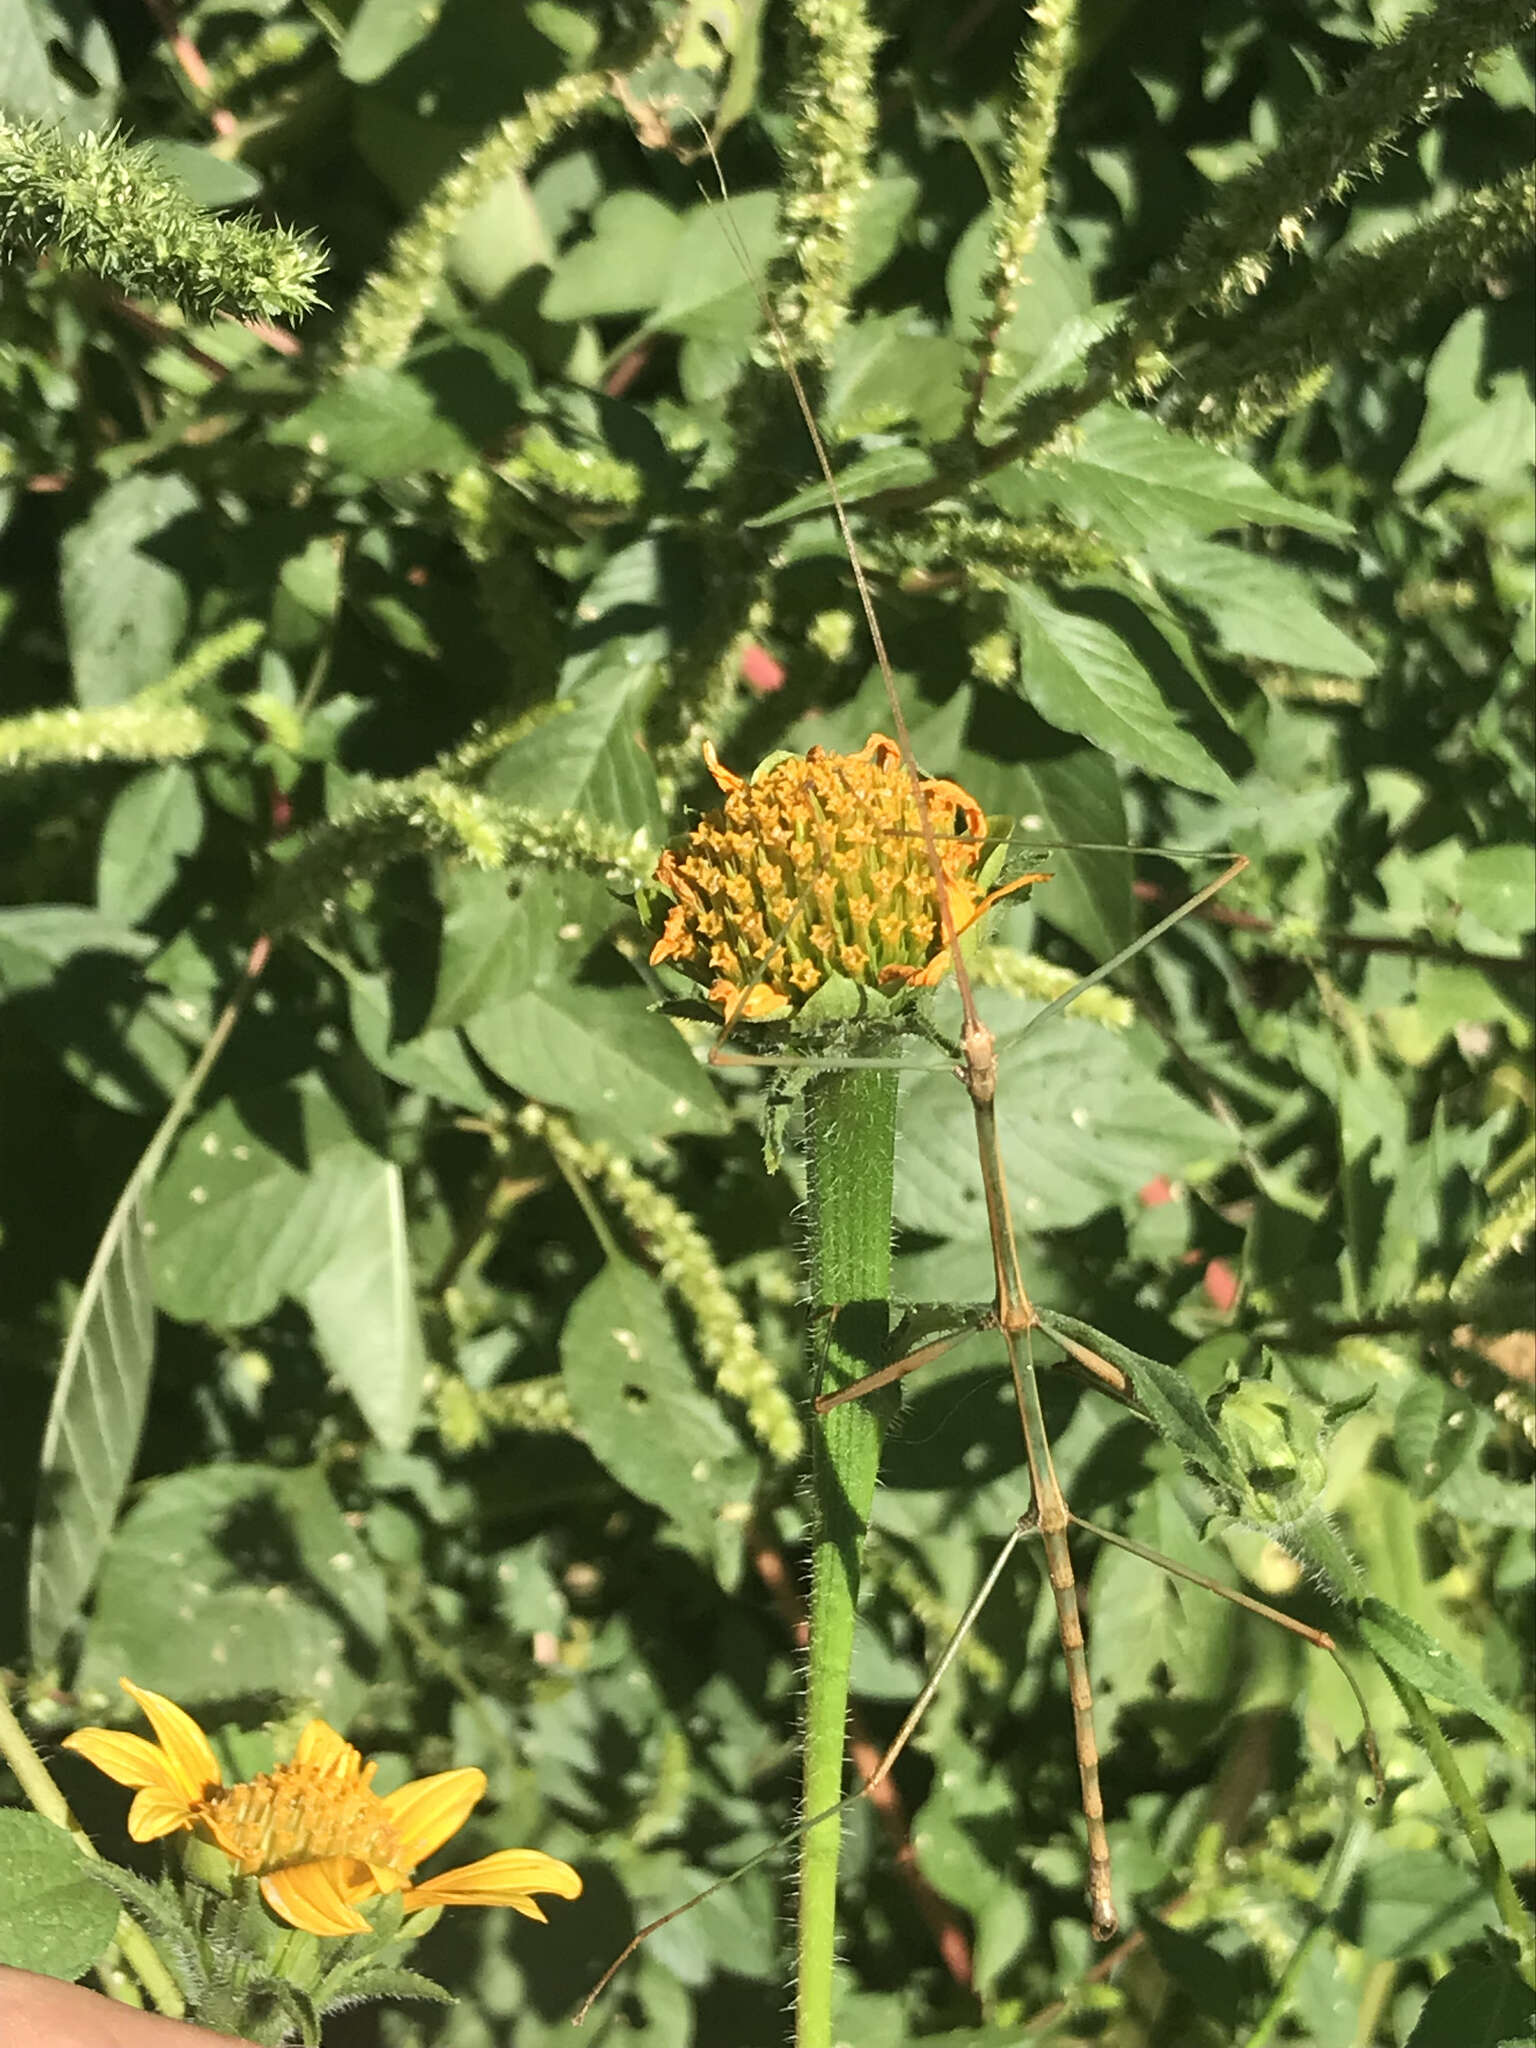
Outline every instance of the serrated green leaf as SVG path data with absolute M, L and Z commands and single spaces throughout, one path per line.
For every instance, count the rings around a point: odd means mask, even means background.
M 1072 451 L 1030 467 L 1005 470 L 989 482 L 988 490 L 1007 513 L 1028 517 L 1055 508 L 1112 543 L 1137 551 L 1160 542 L 1178 528 L 1198 537 L 1249 523 L 1283 525 L 1329 537 L 1345 537 L 1349 529 L 1335 515 L 1281 495 L 1245 462 L 1160 424 L 1154 417 L 1117 404 L 1098 407 L 1081 421 Z
M 574 1303 L 561 1336 L 561 1367 L 577 1427 L 597 1458 L 627 1490 L 659 1507 L 692 1544 L 705 1545 L 722 1510 L 744 1506 L 751 1489 L 752 1462 L 715 1404 L 702 1392 L 680 1347 L 666 1302 L 657 1283 L 630 1262 L 612 1259 Z
M 1231 797 L 1233 788 L 1224 770 L 1169 709 L 1151 675 L 1120 635 L 1097 619 L 1067 611 L 1026 585 L 1014 584 L 1009 600 L 1019 636 L 1019 689 L 1041 716 L 1061 730 L 1079 734 L 1123 762 L 1204 794 Z
M 0 1809 L 0 1965 L 74 1982 L 101 1957 L 113 1938 L 119 1908 L 110 1893 L 90 1880 L 81 1851 L 65 1831 L 36 1814 Z
M 514 879 L 459 869 L 444 876 L 441 888 L 444 912 L 437 979 L 426 1036 L 435 1039 L 444 1028 L 459 1025 L 487 1005 L 546 983 L 570 979 L 605 931 L 614 913 L 613 899 L 601 884 L 585 876 L 560 876 L 536 869 Z
M 1130 1349 L 1078 1319 L 1042 1307 L 1039 1311 L 1042 1324 L 1050 1334 L 1059 1331 L 1094 1350 L 1128 1374 L 1134 1392 L 1158 1430 L 1189 1461 L 1233 1497 L 1244 1490 L 1244 1475 L 1193 1387 L 1180 1372 Z
M 1529 1753 L 1532 1742 L 1529 1727 L 1490 1692 L 1485 1684 L 1416 1622 L 1374 1595 L 1362 1601 L 1358 1623 L 1362 1641 L 1387 1668 L 1430 1696 L 1458 1710 L 1477 1715 L 1521 1753 Z
M 1407 2043 L 1407 2048 L 1520 2048 L 1532 2038 L 1531 2022 L 1536 2016 L 1531 1989 L 1511 1966 L 1501 1960 L 1474 1955 L 1462 1958 L 1430 1991 Z
M 1156 577 L 1206 614 L 1221 649 L 1228 654 L 1355 679 L 1375 673 L 1376 662 L 1328 617 L 1313 598 L 1306 576 L 1291 566 L 1233 546 L 1182 537 L 1154 544 L 1147 552 L 1147 563 Z
M 485 786 L 497 796 L 548 813 L 570 810 L 642 835 L 641 843 L 659 847 L 664 837 L 664 817 L 653 764 L 640 741 L 649 683 L 633 643 L 608 640 L 577 681 L 568 675 L 562 687 L 560 715 L 543 721 L 499 758 Z

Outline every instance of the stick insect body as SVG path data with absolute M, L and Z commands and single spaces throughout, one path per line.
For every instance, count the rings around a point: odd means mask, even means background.
M 981 1312 L 962 1313 L 951 1331 L 814 1400 L 821 1416 L 901 1380 L 979 1326 L 996 1330 L 1005 1348 L 1030 1476 L 1031 1505 L 1011 1529 L 891 1743 L 863 1786 L 822 1810 L 807 1815 L 785 1840 L 802 1837 L 878 1789 L 907 1745 L 965 1638 L 1021 1540 L 1040 1538 L 1066 1667 L 1087 1844 L 1086 1891 L 1091 1929 L 1098 1942 L 1109 1942 L 1118 1932 L 1088 1663 L 1068 1531 L 1074 1525 L 1233 1599 L 1239 1606 L 1270 1618 L 1338 1657 L 1332 1639 L 1246 1595 L 1221 1587 L 1072 1514 L 1056 1472 L 1040 1399 L 1031 1339 L 1036 1328 L 1047 1333 L 1083 1376 L 1124 1404 L 1137 1407 L 1131 1375 L 1051 1318 L 1049 1327 L 1031 1301 L 1021 1268 L 997 1128 L 998 1057 L 995 1036 L 980 1014 L 940 857 L 941 830 L 933 818 L 866 573 L 832 466 L 795 362 L 765 301 L 763 307 L 821 470 L 885 688 L 895 741 L 915 802 L 924 855 L 934 882 L 943 946 L 959 997 L 963 1021 L 951 1063 L 972 1107 L 994 1280 L 994 1301 Z M 1248 865 L 1244 855 L 1230 855 L 1221 873 L 1037 1014 L 1036 1023 L 1058 1013 L 1217 894 Z M 794 1062 L 738 1050 L 731 1042 L 745 1014 L 751 984 L 726 1009 L 723 1026 L 708 1056 L 712 1065 L 776 1066 Z M 784 1846 L 780 1842 L 641 1930 L 597 1984 L 577 2015 L 578 2022 L 629 1955 L 653 1932 Z M 831 1066 L 889 1066 L 892 1061 L 853 1056 L 826 1061 Z M 788 933 L 782 928 L 756 979 L 764 980 Z M 1008 889 L 1051 879 L 1043 872 L 1018 878 Z M 924 1034 L 943 1044 L 929 1025 Z

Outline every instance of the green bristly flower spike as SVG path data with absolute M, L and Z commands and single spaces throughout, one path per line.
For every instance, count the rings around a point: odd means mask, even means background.
M 313 286 L 326 261 L 316 245 L 287 230 L 264 228 L 250 215 L 220 220 L 199 208 L 159 169 L 151 152 L 110 131 L 72 138 L 44 125 L 0 122 L 0 260 L 35 262 L 46 257 L 62 270 L 88 273 L 134 299 L 174 303 L 192 319 L 205 319 L 217 313 L 255 319 L 297 318 L 319 303 Z

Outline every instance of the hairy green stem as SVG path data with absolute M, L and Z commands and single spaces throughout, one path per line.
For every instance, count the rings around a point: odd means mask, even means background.
M 99 1853 L 41 1760 L 11 1706 L 5 1686 L 0 1683 L 0 1756 L 11 1770 L 27 1800 L 41 1817 L 69 1834 L 84 1857 L 99 1860 Z M 151 1937 L 124 1911 L 113 1934 L 114 1945 L 138 1978 L 157 2011 L 178 2019 L 186 2013 L 185 2001 Z M 108 1977 L 103 1979 L 109 1996 L 120 1996 Z
M 1496 1846 L 1477 1801 L 1463 1777 L 1453 1751 L 1435 1714 L 1418 1688 L 1377 1659 L 1407 1715 L 1414 1732 L 1430 1760 L 1456 1814 L 1483 1881 L 1495 1901 L 1506 1930 L 1519 1943 L 1523 1958 L 1530 1956 L 1535 1929 Z
M 897 1075 L 885 1069 L 849 1069 L 819 1074 L 807 1093 L 807 1116 L 813 1340 L 819 1349 L 820 1392 L 833 1392 L 879 1365 L 889 1328 L 890 1251 Z M 841 1797 L 849 1678 L 863 1539 L 877 1476 L 884 1415 L 875 1402 L 848 1401 L 815 1421 L 813 1445 L 814 1531 L 803 1771 L 804 1813 L 825 1814 Z M 840 1819 L 832 1817 L 807 1831 L 800 1844 L 796 2048 L 830 2048 Z

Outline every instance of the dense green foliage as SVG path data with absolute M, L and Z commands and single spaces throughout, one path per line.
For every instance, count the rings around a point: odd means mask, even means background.
M 183 1701 L 249 1773 L 312 1711 L 385 1760 L 383 1783 L 470 1762 L 491 1778 L 466 1853 L 531 1843 L 578 1866 L 587 1890 L 541 1929 L 499 1911 L 451 1915 L 413 1957 L 461 2000 L 346 2017 L 327 2042 L 542 2048 L 635 1927 L 765 1846 L 794 1816 L 806 1405 L 797 1132 L 766 1170 L 763 1071 L 705 1065 L 711 1027 L 665 1016 L 635 891 L 709 794 L 699 740 L 743 772 L 776 747 L 856 747 L 891 718 L 781 352 L 798 361 L 845 487 L 921 762 L 1019 823 L 1056 878 L 998 917 L 978 963 L 1025 1275 L 1042 1304 L 1169 1368 L 1141 1389 L 1158 1430 L 1058 1370 L 1043 1373 L 1060 1474 L 1077 1513 L 1334 1632 L 1366 1691 L 1389 1787 L 1375 1804 L 1345 1680 L 1298 1638 L 1078 1534 L 1124 1949 L 1092 1951 L 1067 1700 L 1049 1591 L 1028 1548 L 1000 1585 L 878 1810 L 858 1808 L 843 1855 L 840 2043 L 1005 2048 L 1026 2040 L 1491 2048 L 1530 2029 L 1516 1946 L 1532 1873 L 1533 1310 L 1521 1256 L 1536 1223 L 1531 936 L 1536 920 L 1529 63 L 1520 8 L 1484 0 L 1082 5 L 882 7 L 875 49 L 852 2 L 577 8 L 550 0 L 197 0 L 178 26 L 59 0 L 0 0 L 0 1294 L 7 1418 L 0 1444 L 0 1653 L 44 1742 L 120 1711 L 120 1673 Z M 880 1469 L 853 1681 L 857 1756 L 873 1761 L 1029 1492 L 999 1344 L 979 1335 L 910 1381 Z M 649 1943 L 579 2036 L 635 2048 L 768 2048 L 785 2038 L 786 1865 L 768 1861 Z M 904 1303 L 985 1301 L 994 1284 L 967 1098 L 942 1068 L 905 1083 L 898 1132 L 896 1292 Z M 1081 1007 L 1027 1030 L 1044 1002 L 1185 896 L 1229 847 L 1249 870 Z M 1489 1834 L 1468 1834 L 1411 1721 L 1424 1695 Z M 56 1774 L 98 1839 L 120 1843 L 121 1797 L 67 1758 Z M 717 137 L 729 214 L 684 108 Z M 104 1937 L 96 1933 L 47 1953 L 72 1976 Z

